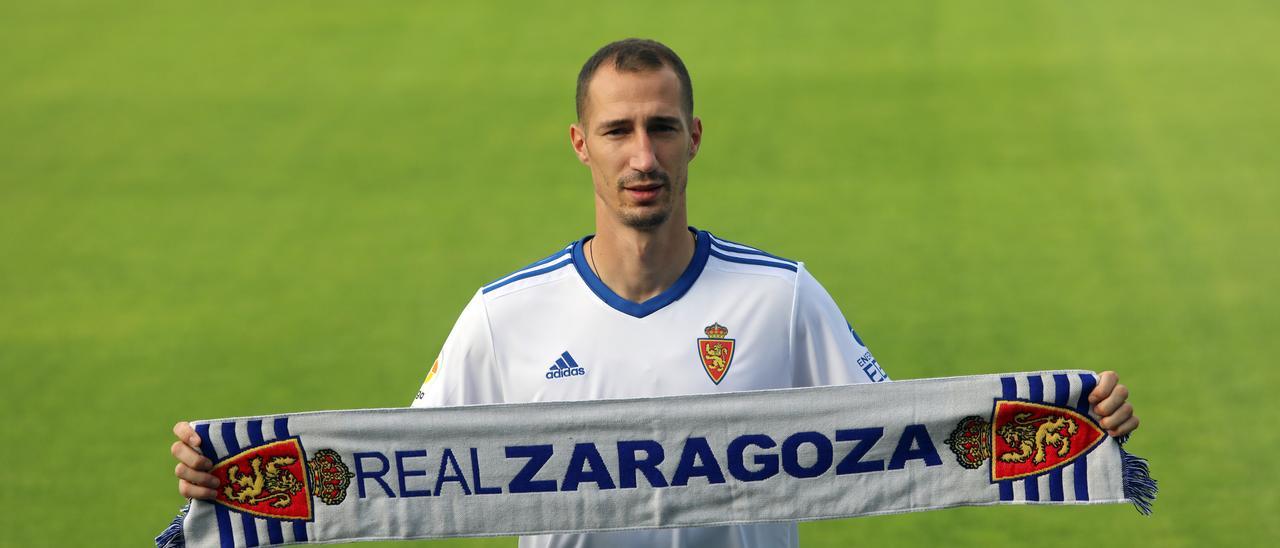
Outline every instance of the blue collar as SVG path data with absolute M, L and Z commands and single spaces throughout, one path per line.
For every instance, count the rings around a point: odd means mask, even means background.
M 595 235 L 589 235 L 574 243 L 572 251 L 573 263 L 580 276 L 595 295 L 614 309 L 637 318 L 643 318 L 661 309 L 680 298 L 690 289 L 702 272 L 708 259 L 711 239 L 710 234 L 689 226 L 689 230 L 697 235 L 694 255 L 685 270 L 672 286 L 661 293 L 641 303 L 636 303 L 620 297 L 601 281 L 591 268 L 583 252 L 585 242 Z

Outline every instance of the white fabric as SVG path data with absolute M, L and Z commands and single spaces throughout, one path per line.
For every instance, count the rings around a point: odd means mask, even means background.
M 768 255 L 755 248 L 722 240 L 705 231 L 698 232 L 695 256 L 686 274 L 694 280 L 678 298 L 640 318 L 609 305 L 615 296 L 603 289 L 604 298 L 589 286 L 597 280 L 581 253 L 584 240 L 568 245 L 560 255 L 504 277 L 477 292 L 458 319 L 436 362 L 436 373 L 423 385 L 413 407 L 498 403 L 593 400 L 712 393 L 886 381 L 887 377 L 867 348 L 856 337 L 838 306 L 802 264 Z M 684 530 L 646 530 L 617 533 L 549 535 L 521 538 L 522 548 L 690 546 L 711 547 L 784 547 L 797 545 L 797 529 L 794 523 L 767 523 Z M 696 342 L 711 324 L 723 325 L 736 346 L 725 375 L 717 385 L 704 369 Z M 581 369 L 581 375 L 547 378 L 546 373 L 567 352 Z

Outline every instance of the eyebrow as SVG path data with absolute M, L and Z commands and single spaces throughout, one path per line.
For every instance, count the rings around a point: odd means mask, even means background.
M 678 127 L 682 127 L 682 121 L 680 117 L 666 116 L 655 116 L 645 119 L 645 124 L 666 124 Z M 631 125 L 632 121 L 626 118 L 611 120 L 602 123 L 597 127 L 600 129 L 612 129 L 620 127 L 625 127 Z

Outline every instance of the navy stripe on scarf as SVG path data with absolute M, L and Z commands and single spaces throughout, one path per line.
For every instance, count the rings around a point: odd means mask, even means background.
M 1049 473 L 1049 495 L 1051 501 L 1060 502 L 1065 500 L 1064 487 L 1063 469 L 1061 467 L 1053 469 Z M 1053 404 L 1064 407 L 1068 405 L 1070 382 L 1066 374 L 1056 374 L 1053 376 L 1054 382 L 1054 397 Z
M 1089 501 L 1088 473 L 1087 468 L 1087 455 L 1076 460 L 1074 468 L 1074 478 L 1076 501 Z M 1096 376 L 1089 374 L 1081 374 L 1082 387 L 1077 402 L 1077 409 L 1081 414 L 1088 415 L 1090 406 L 1088 397 L 1096 385 Z
M 232 534 L 230 513 L 227 508 L 216 503 L 214 507 L 220 542 L 220 546 L 224 548 L 234 548 L 235 544 Z M 201 439 L 201 452 L 212 462 L 218 462 L 218 456 L 213 446 L 208 424 L 201 424 L 196 426 L 196 431 Z
M 1017 395 L 1017 389 L 1014 377 L 1001 377 L 1002 399 L 1014 399 Z M 1005 501 L 1012 501 L 1014 497 L 1012 480 L 998 482 L 1000 494 L 1000 500 Z M 994 459 L 991 465 L 994 466 Z

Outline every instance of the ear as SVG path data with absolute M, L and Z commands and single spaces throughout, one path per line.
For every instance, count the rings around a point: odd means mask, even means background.
M 590 156 L 586 144 L 586 135 L 584 130 L 576 123 L 570 125 L 570 137 L 571 145 L 580 162 L 584 164 L 589 164 L 590 160 Z
M 695 116 L 692 120 L 690 127 L 690 160 L 696 157 L 700 147 L 703 129 L 701 119 Z

